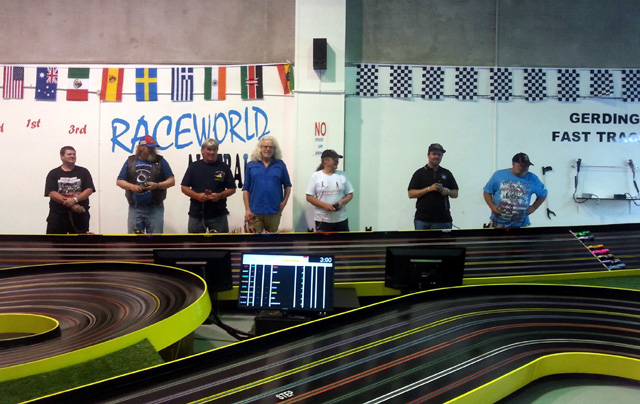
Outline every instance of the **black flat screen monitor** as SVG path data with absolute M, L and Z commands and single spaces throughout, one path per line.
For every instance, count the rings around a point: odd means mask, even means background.
M 334 257 L 327 255 L 299 255 L 247 253 L 242 255 L 242 266 L 240 278 L 238 306 L 245 309 L 270 310 L 285 312 L 327 312 L 333 310 L 334 266 Z
M 418 247 L 387 247 L 386 254 L 385 279 L 385 286 L 391 288 L 400 290 L 405 293 L 451 286 L 461 286 L 462 282 L 465 262 L 466 248 L 445 248 L 422 246 Z
M 154 249 L 154 263 L 167 266 L 172 266 L 186 270 L 201 276 L 205 279 L 209 292 L 219 292 L 233 289 L 231 261 L 231 252 L 227 250 L 191 249 L 176 248 L 174 249 Z

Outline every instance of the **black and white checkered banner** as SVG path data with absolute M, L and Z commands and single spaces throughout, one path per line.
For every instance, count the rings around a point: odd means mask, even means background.
M 563 69 L 539 68 L 427 66 L 371 64 L 356 64 L 356 90 L 347 92 L 362 97 L 384 97 L 403 98 L 420 97 L 426 100 L 441 100 L 445 98 L 452 98 L 463 100 L 489 99 L 496 102 L 512 102 L 518 98 L 530 102 L 537 102 L 555 98 L 559 102 L 573 103 L 585 99 L 601 98 L 618 99 L 624 102 L 640 102 L 640 69 L 585 69 L 569 68 Z M 421 77 L 414 89 L 414 74 Z

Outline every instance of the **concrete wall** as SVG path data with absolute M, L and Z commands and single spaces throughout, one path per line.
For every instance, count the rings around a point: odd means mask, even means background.
M 640 54 L 638 50 L 640 43 L 640 3 L 636 0 L 619 0 L 612 2 L 593 0 L 413 0 L 396 1 L 375 0 L 350 0 L 347 5 L 347 62 L 401 63 L 443 65 L 478 65 L 568 67 L 636 67 L 640 65 Z
M 294 22 L 295 0 L 46 0 L 0 0 L 0 14 L 2 18 L 0 29 L 0 63 L 27 63 L 70 64 L 76 63 L 157 64 L 172 63 L 191 64 L 195 63 L 210 64 L 259 63 L 294 61 Z

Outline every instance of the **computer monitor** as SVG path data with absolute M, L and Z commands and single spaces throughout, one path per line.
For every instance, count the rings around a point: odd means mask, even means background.
M 404 293 L 450 286 L 458 286 L 462 285 L 465 260 L 466 248 L 448 248 L 422 246 L 418 247 L 386 247 L 385 286 L 391 288 L 400 290 Z
M 247 253 L 242 255 L 242 265 L 239 288 L 238 306 L 245 309 L 272 310 L 283 312 L 330 312 L 333 308 L 334 268 L 334 257 L 327 255 L 297 255 L 262 253 Z
M 154 249 L 154 263 L 162 265 L 171 266 L 187 270 L 204 277 L 210 292 L 221 292 L 233 289 L 231 261 L 231 253 L 227 250 L 195 249 L 177 248 L 172 249 Z

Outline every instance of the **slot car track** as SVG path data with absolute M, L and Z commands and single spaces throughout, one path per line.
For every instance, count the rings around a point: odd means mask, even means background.
M 194 248 L 231 250 L 234 275 L 234 285 L 238 285 L 241 253 L 264 251 L 298 254 L 303 252 L 335 255 L 337 264 L 335 276 L 336 283 L 365 282 L 379 282 L 384 281 L 385 247 L 411 246 L 466 247 L 465 279 L 492 277 L 543 275 L 577 272 L 600 272 L 609 270 L 586 247 L 591 244 L 601 244 L 624 262 L 627 269 L 640 268 L 640 226 L 636 224 L 619 225 L 512 229 L 508 230 L 488 229 L 441 231 L 405 231 L 391 232 L 313 233 L 198 235 L 160 235 L 126 236 L 122 235 L 60 236 L 0 236 L 0 267 L 84 261 L 116 261 L 153 263 L 153 249 L 164 248 Z M 589 230 L 594 237 L 593 241 L 580 241 L 574 234 Z
M 101 262 L 45 265 L 0 270 L 0 317 L 20 313 L 53 319 L 59 323 L 54 333 L 43 336 L 35 343 L 18 335 L 2 336 L 0 350 L 0 380 L 8 380 L 52 370 L 98 357 L 134 344 L 147 338 L 156 349 L 160 350 L 181 339 L 199 326 L 209 315 L 211 304 L 203 280 L 187 271 L 155 265 Z
M 232 345 L 154 368 L 41 399 L 42 402 L 195 403 L 219 402 L 230 403 L 380 403 L 384 402 L 421 403 L 473 403 L 494 402 L 539 377 L 564 373 L 591 373 L 640 381 L 640 291 L 575 286 L 513 285 L 468 286 L 415 293 Z
M 481 397 L 495 390 L 501 397 L 540 376 L 540 365 L 553 373 L 589 372 L 639 380 L 639 292 L 585 287 L 490 285 L 440 290 L 411 295 L 330 317 L 280 332 L 95 385 L 100 397 L 124 397 L 122 402 L 328 402 L 383 402 L 393 390 L 401 402 L 438 402 L 478 395 L 474 389 L 483 385 Z M 591 250 L 607 248 L 629 268 L 640 268 L 640 225 L 626 225 L 495 230 L 239 235 L 85 236 L 0 236 L 0 313 L 21 310 L 61 319 L 62 338 L 42 342 L 44 348 L 4 350 L 0 356 L 0 380 L 39 373 L 97 357 L 132 344 L 145 337 L 159 350 L 182 338 L 205 320 L 211 307 L 202 280 L 186 271 L 151 265 L 154 248 L 197 248 L 231 250 L 236 284 L 242 252 L 262 252 L 331 254 L 337 258 L 336 282 L 383 282 L 386 247 L 407 246 L 466 247 L 465 281 L 479 281 L 530 275 L 612 272 Z M 64 402 L 87 402 L 86 388 L 63 393 Z M 580 239 L 575 233 L 589 230 L 593 240 Z M 508 376 L 514 371 L 527 374 L 518 379 Z M 43 362 L 46 366 L 34 368 L 30 364 Z M 109 348 L 91 352 L 93 346 Z M 58 395 L 44 401 L 58 402 Z M 29 275 L 15 278 L 16 271 Z M 418 378 L 430 374 L 429 381 Z M 92 271 L 88 278 L 79 274 Z M 568 363 L 581 364 L 569 369 Z M 8 268 L 19 264 L 32 266 Z

